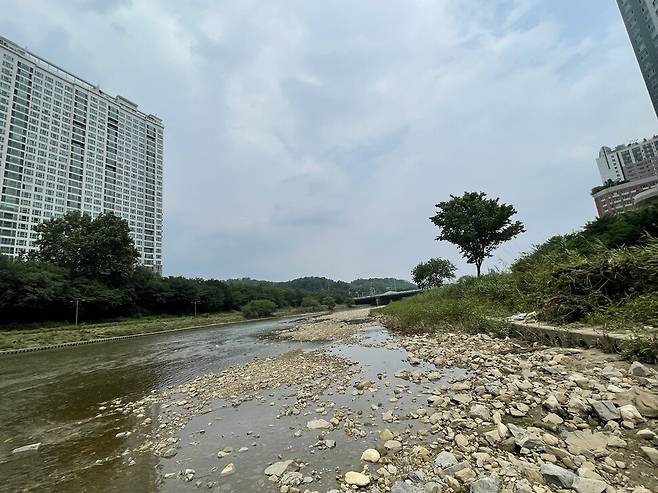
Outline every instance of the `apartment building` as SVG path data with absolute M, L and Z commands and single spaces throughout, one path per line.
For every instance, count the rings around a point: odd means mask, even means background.
M 5 39 L 0 36 L 0 181 L 0 253 L 13 257 L 32 251 L 36 233 L 32 230 L 36 224 L 73 210 L 96 216 L 104 211 L 112 211 L 127 221 L 143 264 L 158 272 L 162 271 L 162 188 L 163 166 L 163 123 L 158 117 L 142 112 L 136 104 L 121 96 L 109 96 L 99 88 Z

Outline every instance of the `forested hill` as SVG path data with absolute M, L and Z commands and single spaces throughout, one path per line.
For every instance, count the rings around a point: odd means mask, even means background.
M 249 278 L 231 279 L 226 282 L 231 283 L 250 283 L 257 284 L 266 283 L 299 289 L 312 293 L 326 292 L 331 293 L 339 293 L 345 296 L 351 297 L 368 295 L 393 290 L 399 290 L 416 289 L 416 285 L 408 281 L 394 278 L 379 278 L 359 279 L 349 282 L 341 281 L 337 281 L 323 277 L 317 277 L 305 277 L 283 282 L 275 282 L 254 280 Z

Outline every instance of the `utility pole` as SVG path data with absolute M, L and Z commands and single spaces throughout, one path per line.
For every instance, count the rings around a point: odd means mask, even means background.
M 194 301 L 192 302 L 194 305 L 194 317 L 198 316 L 197 315 L 197 305 L 198 301 Z
M 80 301 L 84 301 L 85 300 L 76 299 L 74 300 L 75 304 L 75 325 L 77 328 L 79 321 L 79 305 Z

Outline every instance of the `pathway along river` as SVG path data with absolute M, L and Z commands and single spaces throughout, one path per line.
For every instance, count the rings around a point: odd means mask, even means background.
M 318 344 L 271 340 L 265 337 L 272 332 L 291 327 L 300 318 L 251 323 L 181 332 L 4 357 L 0 358 L 0 491 L 36 490 L 41 491 L 153 491 L 157 458 L 151 463 L 139 463 L 128 471 L 122 461 L 113 461 L 100 466 L 95 465 L 95 460 L 120 453 L 127 445 L 115 437 L 117 430 L 132 427 L 132 416 L 98 418 L 100 403 L 119 398 L 124 401 L 138 399 L 151 392 L 188 381 L 199 375 L 214 372 L 258 358 L 274 356 L 298 348 L 309 348 Z M 43 443 L 38 453 L 11 455 L 14 448 L 37 442 Z

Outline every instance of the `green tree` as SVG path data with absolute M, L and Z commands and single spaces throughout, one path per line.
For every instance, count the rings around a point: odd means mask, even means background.
M 446 279 L 450 279 L 455 277 L 456 268 L 449 260 L 438 258 L 433 258 L 425 262 L 419 263 L 412 271 L 412 277 L 417 286 L 422 289 L 426 289 L 441 286 Z
M 114 285 L 119 285 L 133 272 L 139 255 L 130 236 L 130 229 L 128 223 L 111 212 L 104 212 L 93 220 L 90 215 L 77 212 L 69 212 L 63 216 L 37 225 L 34 230 L 40 234 L 35 244 L 39 249 L 32 254 L 32 258 L 42 262 L 48 262 L 68 269 L 73 276 L 81 276 Z
M 451 200 L 437 203 L 438 213 L 429 219 L 440 229 L 440 235 L 435 239 L 447 241 L 456 245 L 468 263 L 476 264 L 477 276 L 481 276 L 481 266 L 485 258 L 491 257 L 492 253 L 499 245 L 526 231 L 524 225 L 519 221 L 512 222 L 511 217 L 517 212 L 512 205 L 498 203 L 500 198 L 490 199 L 482 192 L 467 192 L 461 197 L 451 196 Z
M 277 305 L 273 301 L 262 299 L 264 300 L 253 300 L 246 304 L 241 307 L 242 312 L 246 318 L 261 318 L 271 316 L 273 315 L 277 307 Z

